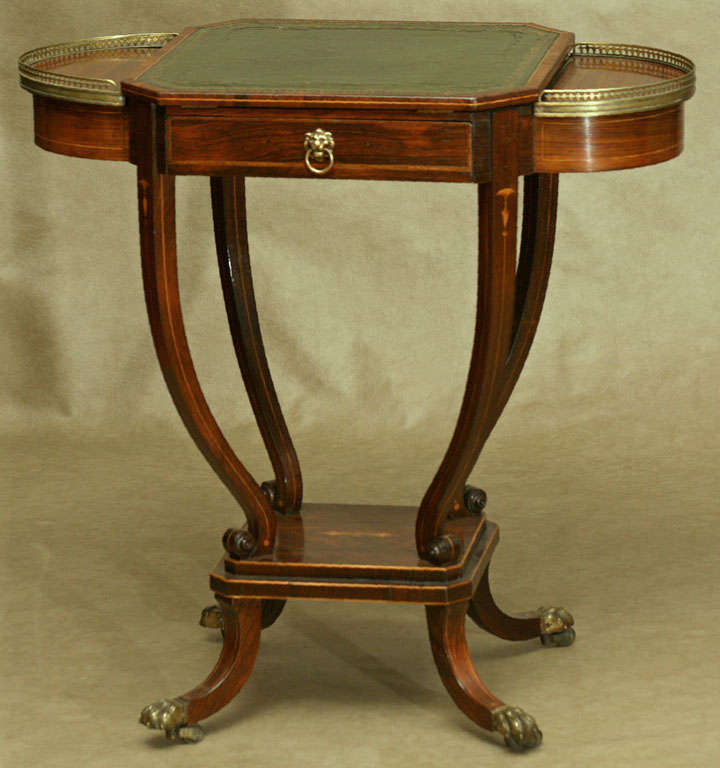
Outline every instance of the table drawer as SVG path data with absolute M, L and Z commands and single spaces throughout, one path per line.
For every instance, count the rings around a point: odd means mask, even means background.
M 179 174 L 235 173 L 252 176 L 429 180 L 442 181 L 472 181 L 472 130 L 470 121 L 336 119 L 314 116 L 274 118 L 226 114 L 195 114 L 168 114 L 165 125 L 166 171 Z M 312 156 L 307 153 L 306 134 L 312 134 L 318 129 L 332 135 L 331 147 Z M 308 163 L 320 172 L 312 171 Z

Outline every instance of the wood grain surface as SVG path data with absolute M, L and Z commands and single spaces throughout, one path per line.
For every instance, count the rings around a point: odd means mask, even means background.
M 609 171 L 643 166 L 667 161 L 680 154 L 683 146 L 683 104 L 662 109 L 636 113 L 591 117 L 535 117 L 534 152 L 536 172 L 547 173 Z
M 374 120 L 359 116 L 349 119 L 338 119 L 330 113 L 298 116 L 281 111 L 272 116 L 256 117 L 251 110 L 211 110 L 180 113 L 176 110 L 168 115 L 165 128 L 166 168 L 168 173 L 185 174 L 231 173 L 247 175 L 315 178 L 313 173 L 305 166 L 304 135 L 319 127 L 332 133 L 335 143 L 333 168 L 324 178 L 421 179 L 443 181 L 472 181 L 472 151 L 483 153 L 484 147 L 472 146 L 470 121 Z
M 255 600 L 230 601 L 219 596 L 218 600 L 223 616 L 223 644 L 219 659 L 211 672 L 203 682 L 180 697 L 188 703 L 188 723 L 195 723 L 217 712 L 234 698 L 250 676 L 259 650 L 263 601 Z
M 255 299 L 248 242 L 244 178 L 236 176 L 211 178 L 211 192 L 216 246 L 220 276 L 233 345 L 248 396 L 274 471 L 275 478 L 270 501 L 274 509 L 283 512 L 299 511 L 302 501 L 303 486 L 299 461 L 278 400 L 265 353 Z
M 156 106 L 138 102 L 132 115 L 134 159 L 138 168 L 138 198 L 143 279 L 148 317 L 159 364 L 176 407 L 189 433 L 217 475 L 243 509 L 258 554 L 272 551 L 275 540 L 275 515 L 259 486 L 230 447 L 215 419 L 206 400 L 196 374 L 185 332 L 178 284 L 175 221 L 174 177 L 157 172 L 156 144 L 157 136 Z
M 473 347 L 463 400 L 453 435 L 442 461 L 421 502 L 416 523 L 416 544 L 421 557 L 428 558 L 432 541 L 447 531 L 443 527 L 448 517 L 459 514 L 464 505 L 463 497 L 465 485 L 489 433 L 488 422 L 493 420 L 493 403 L 510 349 L 515 299 L 518 161 L 518 116 L 516 110 L 508 109 L 493 114 L 491 156 L 493 172 L 492 181 L 478 185 L 478 260 L 476 293 L 474 299 L 476 306 L 476 321 Z
M 124 161 L 129 160 L 129 123 L 127 110 L 122 107 L 82 104 L 44 96 L 33 95 L 35 143 L 41 148 L 51 152 L 76 157 L 105 160 Z
M 211 589 L 232 598 L 250 596 L 277 599 L 295 598 L 364 600 L 442 604 L 472 598 L 498 541 L 497 525 L 479 518 L 462 518 L 448 522 L 448 529 L 464 537 L 461 555 L 456 563 L 442 567 L 418 560 L 410 533 L 415 510 L 409 507 L 305 504 L 300 515 L 278 517 L 278 546 L 272 555 L 244 559 L 222 558 L 210 576 Z

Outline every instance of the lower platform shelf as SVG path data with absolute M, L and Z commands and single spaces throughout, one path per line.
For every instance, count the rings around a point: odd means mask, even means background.
M 461 544 L 458 562 L 445 566 L 437 566 L 418 558 L 413 535 L 416 509 L 412 507 L 306 504 L 300 514 L 279 516 L 276 549 L 271 555 L 241 560 L 225 556 L 210 575 L 211 588 L 218 594 L 228 597 L 339 599 L 444 604 L 470 599 L 498 541 L 498 527 L 479 515 L 447 520 L 445 531 L 453 535 Z

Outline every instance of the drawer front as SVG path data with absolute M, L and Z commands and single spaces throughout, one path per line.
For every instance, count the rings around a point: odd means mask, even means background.
M 169 114 L 166 120 L 165 167 L 169 173 L 188 174 L 234 173 L 252 176 L 262 176 L 453 181 L 472 181 L 472 127 L 470 121 L 327 119 L 321 116 L 277 119 L 239 115 L 187 115 Z M 307 166 L 306 135 L 317 129 L 330 133 L 334 144 L 331 148 L 333 164 L 327 173 L 317 174 Z M 309 164 L 323 171 L 330 162 L 330 153 L 326 150 L 308 158 Z

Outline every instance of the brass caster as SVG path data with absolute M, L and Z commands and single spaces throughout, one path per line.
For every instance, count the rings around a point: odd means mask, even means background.
M 164 730 L 168 740 L 179 741 L 186 743 L 194 743 L 200 741 L 205 735 L 203 730 L 198 724 L 188 724 L 187 719 L 187 712 L 188 704 L 184 699 L 176 698 L 174 699 L 162 699 L 147 706 L 142 710 L 139 720 L 141 724 L 152 729 Z
M 188 724 L 190 725 L 181 726 L 172 731 L 166 731 L 166 738 L 169 740 L 175 740 L 180 741 L 183 743 L 196 743 L 201 741 L 205 736 L 205 732 L 201 726 L 197 724 Z
M 563 608 L 541 608 L 537 611 L 540 615 L 541 629 L 541 641 L 544 646 L 549 647 L 564 647 L 572 645 L 577 634 L 573 628 L 574 623 L 574 619 L 570 612 Z
M 507 705 L 503 705 L 492 710 L 492 728 L 503 736 L 506 745 L 512 750 L 518 752 L 539 746 L 542 741 L 542 734 L 533 717 L 520 708 Z
M 541 635 L 541 641 L 544 646 L 549 647 L 566 647 L 572 645 L 576 637 L 576 631 L 572 628 L 570 628 L 561 632 L 545 635 Z

